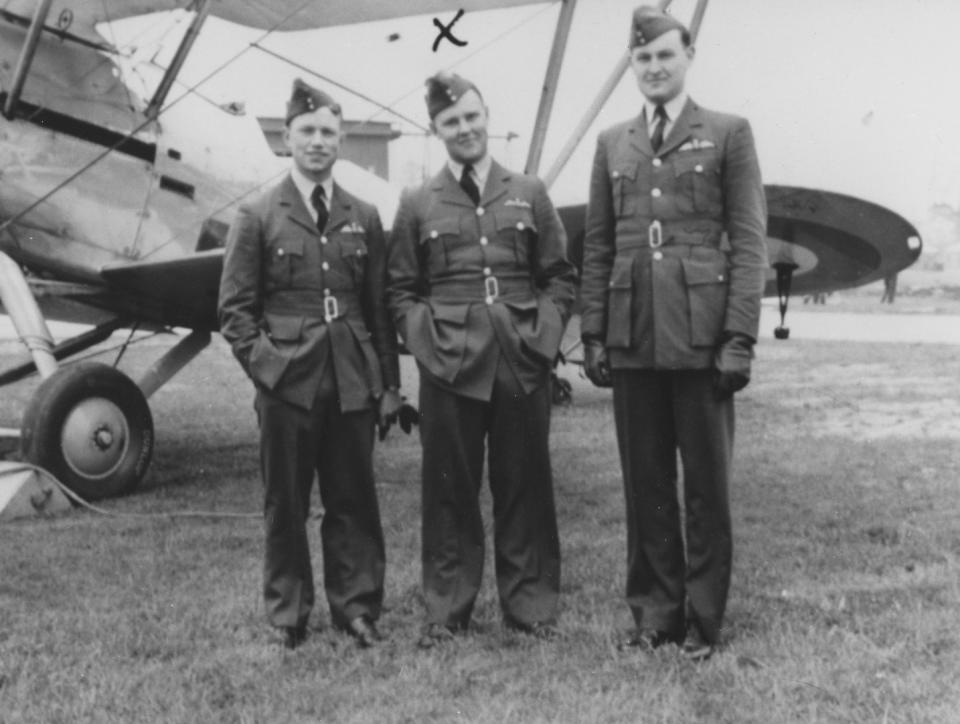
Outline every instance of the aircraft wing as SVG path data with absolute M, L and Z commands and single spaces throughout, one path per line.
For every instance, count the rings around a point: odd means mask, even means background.
M 859 286 L 883 279 L 908 267 L 920 256 L 922 245 L 918 231 L 905 219 L 887 208 L 852 196 L 826 191 L 788 186 L 765 185 L 768 208 L 768 252 L 771 265 L 779 263 L 795 264 L 791 288 L 793 294 L 823 293 Z M 776 275 L 771 270 L 765 291 L 769 297 L 777 294 Z
M 214 249 L 171 260 L 125 263 L 107 266 L 101 270 L 102 277 L 115 297 L 115 303 L 122 312 L 135 319 L 143 319 L 165 326 L 176 326 L 215 331 L 219 329 L 216 312 L 218 292 L 224 253 L 223 249 Z
M 922 245 L 918 231 L 907 221 L 887 208 L 851 196 L 820 190 L 778 185 L 765 185 L 768 210 L 767 243 L 770 263 L 795 265 L 791 288 L 793 294 L 824 293 L 863 285 L 885 278 L 911 265 L 919 256 Z M 586 206 L 581 204 L 558 208 L 568 235 L 568 252 L 572 261 L 580 268 L 582 259 Z M 777 297 L 776 274 L 771 266 L 764 295 Z
M 222 19 L 249 27 L 286 31 L 305 30 L 433 13 L 451 16 L 461 8 L 467 12 L 543 3 L 547 0 L 459 0 L 455 3 L 445 0 L 262 0 L 212 0 L 211 14 Z M 185 8 L 193 4 L 192 0 L 53 0 L 48 16 L 48 25 L 61 31 L 94 43 L 102 43 L 103 39 L 94 29 L 97 24 L 153 13 Z M 27 19 L 31 18 L 39 0 L 0 0 L 0 10 Z

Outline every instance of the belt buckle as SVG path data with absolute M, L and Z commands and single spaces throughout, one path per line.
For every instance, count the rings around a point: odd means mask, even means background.
M 323 301 L 324 307 L 324 320 L 328 323 L 335 319 L 339 316 L 339 308 L 337 298 L 333 296 L 326 296 Z
M 662 230 L 662 226 L 660 220 L 655 220 L 649 225 L 648 232 L 648 241 L 650 248 L 655 249 L 661 247 L 663 243 Z
M 484 283 L 486 295 L 486 303 L 491 304 L 499 295 L 499 288 L 497 279 L 493 276 L 488 276 L 484 279 Z

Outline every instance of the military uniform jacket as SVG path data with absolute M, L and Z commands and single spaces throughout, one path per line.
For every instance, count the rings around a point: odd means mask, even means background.
M 573 301 L 575 271 L 566 258 L 566 233 L 540 179 L 511 172 L 493 161 L 479 204 L 476 208 L 447 167 L 419 188 L 404 191 L 392 232 L 388 266 L 390 304 L 398 331 L 422 369 L 458 394 L 480 400 L 490 399 L 498 357 L 502 352 L 527 393 L 544 383 L 553 363 Z
M 341 411 L 368 410 L 387 386 L 399 386 L 396 336 L 385 305 L 385 240 L 377 209 L 334 185 L 326 228 L 321 235 L 290 175 L 281 183 L 250 204 L 241 206 L 228 234 L 219 299 L 220 328 L 247 374 L 258 386 L 294 405 L 309 409 L 333 365 Z
M 740 332 L 756 340 L 767 266 L 765 237 L 766 219 L 765 198 L 750 126 L 745 119 L 702 109 L 689 98 L 657 154 L 653 152 L 644 115 L 606 130 L 599 136 L 592 171 L 586 221 L 582 283 L 582 337 L 606 342 L 612 368 L 703 369 L 711 366 L 713 352 L 725 332 Z

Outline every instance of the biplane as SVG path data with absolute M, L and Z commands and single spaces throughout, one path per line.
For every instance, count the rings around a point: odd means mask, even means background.
M 46 469 L 85 498 L 101 498 L 130 491 L 145 473 L 153 450 L 153 423 L 147 399 L 206 347 L 217 327 L 216 302 L 226 232 L 237 204 L 283 174 L 288 164 L 271 153 L 255 120 L 197 100 L 189 92 L 172 98 L 173 86 L 206 20 L 213 16 L 270 34 L 450 11 L 449 0 L 243 0 L 0 0 L 0 299 L 30 357 L 0 372 L 0 386 L 39 372 L 41 381 L 26 409 L 18 435 L 22 457 Z M 809 189 L 769 186 L 770 294 L 779 294 L 783 311 L 792 282 L 794 292 L 830 291 L 881 279 L 909 265 L 920 254 L 920 237 L 910 224 L 887 209 L 850 197 Z M 142 98 L 124 83 L 115 48 L 97 30 L 98 25 L 133 16 L 176 9 L 190 11 L 190 23 L 152 95 Z M 183 329 L 190 330 L 135 382 L 111 365 L 71 359 L 121 329 Z M 577 0 L 559 0 L 560 8 L 526 164 L 527 172 L 537 173 Z M 339 182 L 361 196 L 384 205 L 396 198 L 384 182 L 341 159 L 335 172 Z M 627 66 L 625 52 L 545 179 L 552 184 Z M 584 205 L 560 208 L 575 259 L 583 237 Z M 539 3 L 544 0 L 459 0 L 453 5 L 468 12 Z M 48 319 L 82 323 L 89 329 L 56 343 L 47 328 Z M 699 0 L 690 26 L 695 36 L 707 0 Z

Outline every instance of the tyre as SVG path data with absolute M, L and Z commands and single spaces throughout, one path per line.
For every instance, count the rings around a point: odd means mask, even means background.
M 130 378 L 117 370 L 101 363 L 83 362 L 62 368 L 42 382 L 29 404 L 24 416 L 21 433 L 21 454 L 25 460 L 44 468 L 81 497 L 92 500 L 122 495 L 134 489 L 147 470 L 152 453 L 154 440 L 152 416 L 142 392 Z

